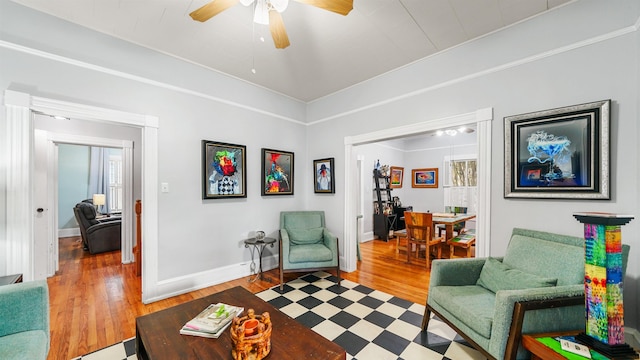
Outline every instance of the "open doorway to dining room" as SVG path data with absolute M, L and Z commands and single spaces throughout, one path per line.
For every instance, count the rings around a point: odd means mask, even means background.
M 477 192 L 476 243 L 476 256 L 485 256 L 490 253 L 488 241 L 482 241 L 487 238 L 490 231 L 490 170 L 491 123 L 493 116 L 492 108 L 488 108 L 445 118 L 426 121 L 422 123 L 399 127 L 345 138 L 345 189 L 345 244 L 344 248 L 345 266 L 345 271 L 354 271 L 357 267 L 357 243 L 358 239 L 366 240 L 365 231 L 365 207 L 373 205 L 364 200 L 371 197 L 371 174 L 369 170 L 373 170 L 374 159 L 366 159 L 363 155 L 358 153 L 358 146 L 370 144 L 379 142 L 429 134 L 440 129 L 451 129 L 462 126 L 474 127 L 477 138 L 476 148 L 477 164 Z M 411 187 L 411 168 L 405 170 L 409 176 L 405 175 L 404 179 L 409 182 L 402 185 Z M 441 197 L 438 203 L 438 209 L 445 206 Z M 406 197 L 407 204 L 415 201 Z M 454 159 L 453 154 L 449 154 L 448 160 Z M 425 207 L 423 211 L 437 209 Z M 438 160 L 443 165 L 444 157 Z M 450 151 L 451 147 L 447 146 L 445 151 Z M 361 170 L 357 170 L 359 162 Z M 358 221 L 348 221 L 355 218 Z

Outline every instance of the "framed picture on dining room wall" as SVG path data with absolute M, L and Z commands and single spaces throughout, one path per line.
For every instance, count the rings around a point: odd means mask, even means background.
M 390 169 L 389 186 L 391 188 L 402 188 L 403 182 L 404 167 L 396 167 L 392 166 Z
M 335 158 L 328 158 L 324 159 L 313 160 L 314 176 L 314 193 L 335 193 L 334 159 Z
M 412 169 L 412 188 L 438 188 L 438 168 L 424 168 L 420 169 Z
M 262 180 L 261 191 L 262 195 L 293 195 L 294 191 L 294 153 L 291 152 L 262 148 L 262 159 L 261 170 Z
M 212 141 L 202 140 L 202 199 L 240 198 L 247 197 L 246 186 L 246 147 L 243 145 L 238 145 Z
M 610 199 L 609 172 L 609 157 L 610 137 L 609 133 L 610 111 L 610 99 L 589 103 L 505 117 L 504 121 L 505 143 L 505 198 L 549 198 L 572 199 Z

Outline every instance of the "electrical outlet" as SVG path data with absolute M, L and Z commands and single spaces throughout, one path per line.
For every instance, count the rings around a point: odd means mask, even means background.
M 169 184 L 167 183 L 161 183 L 161 192 L 164 193 L 168 193 L 169 191 Z

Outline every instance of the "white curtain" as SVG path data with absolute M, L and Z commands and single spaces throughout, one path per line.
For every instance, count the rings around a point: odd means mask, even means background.
M 444 200 L 445 206 L 467 207 L 467 212 L 477 214 L 477 206 L 478 200 L 477 191 L 477 187 L 444 187 Z
M 444 164 L 445 174 L 445 183 L 443 184 L 444 190 L 444 206 L 448 206 L 467 207 L 467 213 L 477 213 L 478 196 L 477 195 L 477 160 L 473 158 L 475 155 L 463 156 L 459 159 L 452 160 L 446 157 Z
M 110 213 L 109 200 L 109 148 L 91 147 L 90 156 L 89 188 L 88 198 L 92 198 L 93 194 L 105 194 L 105 203 L 104 208 L 101 212 Z

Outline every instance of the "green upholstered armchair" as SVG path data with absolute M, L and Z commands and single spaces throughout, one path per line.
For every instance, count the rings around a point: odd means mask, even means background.
M 338 238 L 325 228 L 325 219 L 323 211 L 293 211 L 280 213 L 280 234 L 279 249 L 280 289 L 283 290 L 283 274 L 290 272 L 312 271 L 328 269 L 335 269 L 339 286 L 340 282 L 340 274 L 338 244 Z
M 46 359 L 50 348 L 49 305 L 48 287 L 45 280 L 36 281 L 0 286 L 0 359 Z
M 520 345 L 521 334 L 577 330 L 585 330 L 584 279 L 584 239 L 532 230 L 514 229 L 504 258 L 483 258 L 440 260 L 433 261 L 426 308 L 422 328 L 426 330 L 431 312 L 447 323 L 471 344 L 490 359 L 522 359 L 531 356 Z M 630 247 L 623 245 L 623 264 L 625 268 Z

